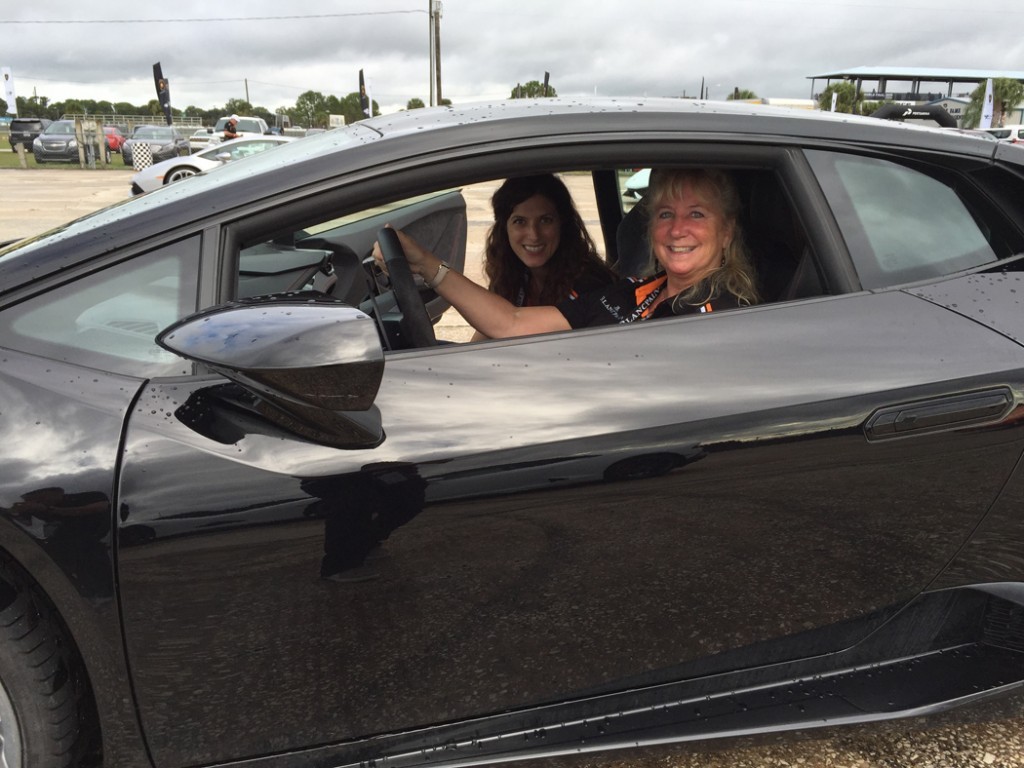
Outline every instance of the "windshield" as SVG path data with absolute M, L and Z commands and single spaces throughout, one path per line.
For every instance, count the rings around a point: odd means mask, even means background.
M 60 122 L 52 124 L 45 129 L 44 133 L 48 135 L 70 135 L 74 134 L 74 126 L 72 123 Z
M 262 133 L 263 129 L 262 124 L 257 120 L 249 118 L 239 118 L 235 131 L 255 133 Z M 214 131 L 223 131 L 228 121 L 228 118 L 222 118 L 217 121 Z
M 172 129 L 155 127 L 139 127 L 132 136 L 133 139 L 156 140 L 169 140 L 173 138 L 173 133 Z
M 229 187 L 284 165 L 295 164 L 365 144 L 380 137 L 378 133 L 357 124 L 351 126 L 297 141 L 288 142 L 271 152 L 260 153 L 247 159 L 245 163 L 231 163 L 213 174 L 201 174 L 190 179 L 188 184 L 173 184 L 149 194 L 130 198 L 44 233 L 0 248 L 0 273 L 7 262 L 21 260 L 30 263 L 32 251 L 93 230 L 117 227 L 134 214 L 171 203 L 182 197 L 188 197 L 219 186 Z M 7 288 L 10 284 L 0 279 L 0 286 Z

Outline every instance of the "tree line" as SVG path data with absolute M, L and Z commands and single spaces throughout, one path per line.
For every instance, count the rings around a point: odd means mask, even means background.
M 347 125 L 364 119 L 359 92 L 352 92 L 343 97 L 309 90 L 300 95 L 293 106 L 279 108 L 273 111 L 241 99 L 230 99 L 223 105 L 207 109 L 191 106 L 180 109 L 172 108 L 172 116 L 200 118 L 204 125 L 212 125 L 224 115 L 233 114 L 261 117 L 271 125 L 278 125 L 277 115 L 285 115 L 292 126 L 327 128 L 330 115 L 342 115 Z M 153 122 L 163 122 L 163 112 L 156 98 L 143 105 L 135 105 L 125 102 L 83 100 L 51 101 L 46 97 L 17 97 L 18 115 L 58 119 L 64 114 L 115 115 L 152 117 Z M 869 115 L 890 101 L 867 101 L 851 82 L 831 83 L 819 96 L 818 101 L 821 110 L 831 110 L 832 94 L 837 94 L 836 112 Z M 1012 79 L 998 78 L 993 80 L 993 125 L 1002 125 L 1006 116 L 1024 101 L 1024 84 Z M 963 127 L 976 127 L 980 121 L 986 85 L 982 82 L 972 93 L 962 119 Z M 545 86 L 538 80 L 518 84 L 511 89 L 509 98 L 537 98 L 545 95 Z M 726 100 L 740 100 L 758 98 L 752 90 L 736 88 Z M 413 97 L 406 103 L 406 109 L 425 108 L 424 101 Z M 7 113 L 7 103 L 0 99 L 0 117 Z M 548 84 L 546 94 L 553 97 L 557 95 L 555 88 Z M 380 115 L 378 102 L 373 101 L 373 115 Z M 442 99 L 441 104 L 450 105 L 450 100 Z
M 331 115 L 342 115 L 347 125 L 368 117 L 363 113 L 359 92 L 352 92 L 342 97 L 311 90 L 302 93 L 292 107 L 281 107 L 274 111 L 241 99 L 230 99 L 224 105 L 207 108 L 188 106 L 182 109 L 172 107 L 172 118 L 199 118 L 204 125 L 212 126 L 223 116 L 233 114 L 260 117 L 270 125 L 279 125 L 278 115 L 286 115 L 288 124 L 308 128 L 328 128 Z M 46 96 L 17 97 L 17 115 L 23 117 L 37 117 L 55 120 L 66 114 L 137 116 L 151 118 L 153 123 L 163 123 L 165 119 L 159 101 L 155 98 L 143 105 L 103 100 L 74 99 L 62 101 L 52 101 Z M 543 95 L 543 85 L 537 80 L 513 87 L 510 98 L 535 98 Z M 426 107 L 422 99 L 410 98 L 405 106 L 408 110 Z M 0 98 L 0 118 L 10 111 L 5 101 Z M 372 115 L 380 115 L 379 103 L 372 101 Z M 440 99 L 440 105 L 451 106 L 450 99 Z M 548 95 L 555 96 L 555 89 L 548 85 Z
M 307 91 L 299 96 L 294 106 L 278 108 L 275 112 L 242 99 L 230 99 L 224 105 L 205 108 L 190 106 L 180 109 L 172 107 L 172 118 L 199 118 L 204 125 L 213 126 L 218 119 L 226 115 L 235 114 L 262 118 L 270 125 L 278 125 L 278 115 L 285 115 L 292 126 L 328 128 L 330 115 L 343 115 L 347 124 L 367 118 L 363 112 L 359 92 L 353 92 L 343 97 L 328 95 L 315 91 Z M 102 100 L 74 99 L 62 101 L 52 101 L 46 96 L 27 97 L 17 97 L 17 116 L 22 117 L 37 117 L 55 120 L 66 114 L 109 115 L 151 117 L 153 123 L 163 123 L 166 118 L 157 98 L 144 105 Z M 408 101 L 406 109 L 424 108 L 424 102 L 416 97 Z M 0 98 L 0 117 L 6 116 L 9 110 L 6 102 Z M 381 115 L 378 102 L 372 101 L 373 115 Z M 450 104 L 450 100 L 442 100 L 442 104 Z

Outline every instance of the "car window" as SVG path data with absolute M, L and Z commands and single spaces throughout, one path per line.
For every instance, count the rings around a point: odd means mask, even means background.
M 863 286 L 870 289 L 933 278 L 992 262 L 998 258 L 990 244 L 987 233 L 954 189 L 942 181 L 914 169 L 884 160 L 812 150 L 807 153 L 846 240 Z
M 109 268 L 31 299 L 4 312 L 0 326 L 0 345 L 56 359 L 134 376 L 174 375 L 191 372 L 181 359 L 157 346 L 154 339 L 157 333 L 196 308 L 200 238 L 196 236 Z
M 69 123 L 59 122 L 61 123 L 53 123 L 45 129 L 44 133 L 48 135 L 69 135 L 74 133 L 74 125 Z
M 279 142 L 269 141 L 258 140 L 254 141 L 246 141 L 234 144 L 228 147 L 216 147 L 210 150 L 205 151 L 203 156 L 212 159 L 223 153 L 228 153 L 232 160 L 243 158 L 262 152 L 275 147 L 279 146 Z
M 141 128 L 136 130 L 132 138 L 136 139 L 153 140 L 167 140 L 175 137 L 176 133 L 170 129 L 160 128 Z

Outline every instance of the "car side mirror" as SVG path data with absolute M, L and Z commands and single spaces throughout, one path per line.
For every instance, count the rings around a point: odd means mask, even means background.
M 162 348 L 187 359 L 201 363 L 244 388 L 255 397 L 257 411 L 277 426 L 307 439 L 338 447 L 372 447 L 383 440 L 382 422 L 373 404 L 383 376 L 384 357 L 375 323 L 365 313 L 321 294 L 291 293 L 245 299 L 207 309 L 178 321 L 160 333 L 155 340 Z

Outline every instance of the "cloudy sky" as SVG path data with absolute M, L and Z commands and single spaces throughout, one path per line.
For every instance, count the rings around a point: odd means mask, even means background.
M 995 0 L 719 0 L 710 3 L 674 0 L 443 0 L 440 33 L 442 95 L 456 103 L 507 97 L 515 83 L 542 79 L 546 70 L 559 96 L 678 96 L 699 94 L 703 78 L 712 99 L 722 99 L 736 86 L 769 97 L 809 98 L 812 75 L 861 66 L 937 67 L 990 70 L 1024 70 L 1023 13 Z M 384 113 L 403 108 L 411 97 L 429 102 L 429 0 L 247 0 L 243 3 L 176 2 L 159 4 L 104 4 L 43 0 L 0 10 L 0 66 L 11 67 L 18 96 L 44 96 L 55 102 L 78 97 L 143 105 L 155 96 L 151 66 L 158 60 L 171 84 L 172 106 L 212 108 L 238 97 L 271 110 L 292 104 L 307 90 L 342 96 L 357 90 L 360 67 L 369 78 L 371 94 Z

